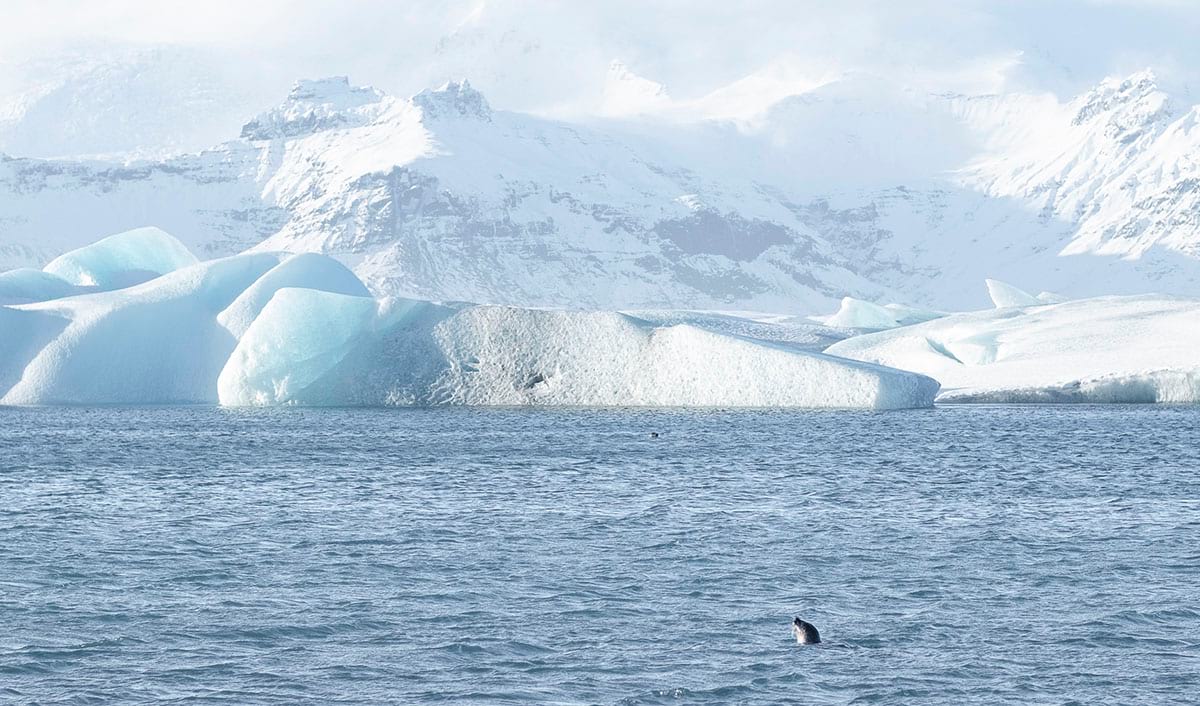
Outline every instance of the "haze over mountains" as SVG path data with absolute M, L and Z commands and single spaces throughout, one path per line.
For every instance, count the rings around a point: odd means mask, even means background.
M 1046 94 L 964 95 L 907 88 L 871 74 L 853 73 L 790 94 L 764 76 L 750 76 L 698 100 L 673 101 L 668 88 L 614 61 L 606 76 L 604 117 L 567 121 L 497 109 L 465 79 L 401 99 L 339 77 L 297 82 L 285 100 L 246 122 L 239 135 L 199 153 L 134 160 L 4 158 L 0 163 L 0 269 L 36 264 L 112 232 L 149 224 L 165 228 L 206 258 L 252 249 L 320 252 L 342 258 L 378 293 L 536 306 L 741 308 L 801 313 L 823 310 L 843 295 L 940 307 L 986 302 L 985 276 L 1073 295 L 1151 291 L 1200 293 L 1197 263 L 1200 224 L 1197 107 L 1161 89 L 1150 71 L 1107 80 L 1068 102 Z M 11 141 L 48 121 L 36 103 L 5 132 Z M 220 99 L 185 83 L 179 102 L 197 111 Z M 113 72 L 89 81 L 80 101 L 93 105 L 102 80 L 124 83 L 127 74 Z

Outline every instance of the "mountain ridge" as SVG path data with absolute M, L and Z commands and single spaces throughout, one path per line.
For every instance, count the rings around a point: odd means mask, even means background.
M 827 309 L 843 296 L 939 306 L 984 298 L 981 282 L 986 276 L 1071 294 L 1093 294 L 1100 283 L 1122 293 L 1167 288 L 1173 293 L 1200 293 L 1195 255 L 1200 237 L 1200 189 L 1195 184 L 1196 110 L 1176 106 L 1147 73 L 1109 82 L 1065 105 L 1030 96 L 972 97 L 881 90 L 866 77 L 781 100 L 755 125 L 708 119 L 686 124 L 637 116 L 573 123 L 495 109 L 464 79 L 401 100 L 340 77 L 297 82 L 284 102 L 246 122 L 240 137 L 201 153 L 126 164 L 0 158 L 0 198 L 11 207 L 0 221 L 0 268 L 36 264 L 84 241 L 130 227 L 158 224 L 206 258 L 250 249 L 321 252 L 345 261 L 376 293 L 531 306 L 749 308 L 801 314 Z

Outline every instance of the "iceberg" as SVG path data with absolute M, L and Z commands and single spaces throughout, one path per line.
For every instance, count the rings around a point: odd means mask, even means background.
M 930 406 L 939 386 L 926 376 L 827 355 L 811 349 L 833 333 L 809 323 L 780 325 L 708 313 L 660 314 L 660 323 L 617 312 L 549 311 L 372 297 L 363 283 L 341 264 L 322 255 L 255 252 L 190 265 L 155 231 L 123 234 L 59 258 L 50 272 L 9 276 L 42 301 L 0 305 L 0 404 L 130 404 L 219 403 L 227 405 L 429 405 L 824 407 L 887 409 Z M 125 250 L 142 237 L 156 244 L 135 257 Z M 122 287 L 121 282 L 148 276 L 157 268 L 171 271 L 140 283 Z M 49 297 L 76 289 L 74 296 Z
M 842 328 L 854 328 L 878 330 L 895 328 L 900 324 L 893 312 L 882 306 L 863 300 L 850 297 L 844 297 L 837 312 L 831 315 L 819 319 L 824 325 Z
M 924 322 L 944 316 L 944 313 L 893 303 L 882 305 L 851 297 L 843 297 L 838 311 L 832 315 L 812 317 L 813 320 L 820 322 L 827 326 L 846 329 L 884 330 Z
M 272 253 L 236 256 L 195 265 L 129 288 L 7 308 L 35 322 L 58 321 L 61 328 L 51 336 L 31 337 L 20 328 L 11 337 L 28 340 L 38 349 L 29 356 L 18 375 L 7 374 L 12 386 L 0 389 L 0 404 L 139 404 L 216 402 L 215 378 L 238 341 L 217 322 L 217 315 L 251 284 L 277 264 L 281 257 Z M 1 319 L 2 338 L 9 338 L 11 327 Z
M 340 263 L 326 256 L 308 253 L 288 256 L 246 289 L 223 311 L 218 315 L 218 322 L 237 338 L 241 337 L 249 326 L 276 293 L 283 288 L 303 288 L 356 296 L 369 296 L 369 291 L 353 273 Z
M 917 372 L 936 378 L 942 385 L 939 402 L 1200 402 L 1200 301 L 1155 295 L 1082 299 L 1021 309 L 1007 308 L 958 314 L 914 326 L 850 338 L 830 346 L 826 353 Z
M 94 243 L 61 255 L 45 266 L 44 272 L 57 276 L 73 285 L 109 290 L 131 286 L 197 263 L 195 256 L 178 240 L 156 227 L 144 227 L 112 235 Z
M 684 324 L 662 327 L 619 313 L 532 310 L 492 306 L 447 306 L 411 300 L 367 298 L 295 289 L 279 291 L 243 336 L 217 383 L 222 405 L 277 405 L 449 404 L 503 406 L 653 406 L 830 407 L 885 409 L 930 406 L 938 385 L 929 378 L 758 340 L 721 334 Z
M 78 293 L 80 289 L 58 276 L 44 271 L 30 268 L 20 268 L 0 273 L 0 305 L 33 303 L 66 297 Z
M 1048 303 L 1010 284 L 995 279 L 984 279 L 989 295 L 996 308 L 1007 308 L 1033 306 Z

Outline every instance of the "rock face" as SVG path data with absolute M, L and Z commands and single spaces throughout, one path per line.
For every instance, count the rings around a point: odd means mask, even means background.
M 828 311 L 845 295 L 868 301 L 901 301 L 941 309 L 986 304 L 977 282 L 988 277 L 1076 296 L 1158 290 L 1200 295 L 1200 133 L 1197 109 L 1178 106 L 1145 74 L 1107 82 L 1068 105 L 1030 96 L 919 96 L 860 80 L 847 80 L 780 101 L 755 123 L 708 121 L 667 124 L 644 118 L 581 125 L 496 110 L 464 80 L 400 100 L 340 78 L 298 82 L 283 103 L 246 123 L 240 138 L 198 154 L 124 164 L 0 157 L 0 270 L 40 264 L 105 234 L 151 224 L 170 232 L 203 259 L 253 250 L 324 253 L 345 262 L 376 295 L 535 306 L 739 308 L 801 313 Z M 636 114 L 654 105 L 638 99 Z

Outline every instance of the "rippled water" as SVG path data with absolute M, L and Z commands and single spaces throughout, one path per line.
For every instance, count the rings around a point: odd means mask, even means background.
M 1153 407 L 947 407 L 904 413 L 440 410 L 0 409 L 0 701 L 108 701 L 496 703 L 1195 703 L 1200 696 L 1200 409 Z M 793 614 L 817 624 L 826 643 L 802 648 L 788 634 Z

